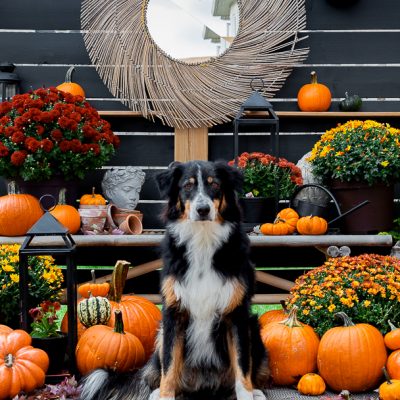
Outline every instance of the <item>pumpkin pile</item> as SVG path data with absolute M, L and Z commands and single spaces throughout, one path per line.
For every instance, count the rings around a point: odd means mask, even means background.
M 316 216 L 308 216 L 300 217 L 298 213 L 293 209 L 289 207 L 282 210 L 278 213 L 273 223 L 265 223 L 260 226 L 261 233 L 265 235 L 290 235 L 297 232 L 302 235 L 322 235 L 326 233 L 328 229 L 328 223 L 324 218 Z

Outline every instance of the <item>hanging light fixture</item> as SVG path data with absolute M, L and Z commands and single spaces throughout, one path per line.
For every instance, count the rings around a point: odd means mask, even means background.
M 20 80 L 17 74 L 14 73 L 15 65 L 11 63 L 4 62 L 0 64 L 0 102 L 7 101 L 11 99 L 14 95 L 19 93 L 19 86 Z

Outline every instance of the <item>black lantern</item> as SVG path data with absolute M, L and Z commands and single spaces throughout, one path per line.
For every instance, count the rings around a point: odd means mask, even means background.
M 17 74 L 13 72 L 15 68 L 14 64 L 8 63 L 0 63 L 0 102 L 7 101 L 11 99 L 14 95 L 19 93 L 19 84 L 20 80 Z
M 24 241 L 19 250 L 19 271 L 20 279 L 19 283 L 20 295 L 21 327 L 28 332 L 28 286 L 29 282 L 28 267 L 28 257 L 41 255 L 58 256 L 65 258 L 66 268 L 67 297 L 68 313 L 68 343 L 69 371 L 75 374 L 75 349 L 77 342 L 77 337 L 76 304 L 77 300 L 76 279 L 76 265 L 74 259 L 74 254 L 76 250 L 76 246 L 72 236 L 68 233 L 68 229 L 61 225 L 58 220 L 51 215 L 47 210 L 44 215 L 37 221 L 27 233 Z

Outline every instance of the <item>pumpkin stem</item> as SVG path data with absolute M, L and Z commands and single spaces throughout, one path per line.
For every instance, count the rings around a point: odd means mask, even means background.
M 95 191 L 95 187 L 92 187 L 92 198 L 95 198 L 96 196 Z
M 109 299 L 118 303 L 122 300 L 121 299 L 130 264 L 128 261 L 122 260 L 118 260 L 115 265 L 114 268 L 111 279 L 109 297 Z
M 114 332 L 122 334 L 125 334 L 124 330 L 124 326 L 122 314 L 121 310 L 118 310 L 118 309 L 114 311 L 115 317 L 115 319 Z
M 14 181 L 10 181 L 7 185 L 7 193 L 10 194 L 16 194 L 18 193 L 17 188 L 16 182 Z
M 355 326 L 355 325 L 345 312 L 337 312 L 339 313 L 335 313 L 335 317 L 339 318 L 343 320 L 343 326 L 346 327 Z
M 312 71 L 311 74 L 311 84 L 316 84 L 318 83 L 317 79 L 317 75 L 316 71 Z
M 280 303 L 284 311 L 286 312 L 288 311 L 287 309 L 287 305 L 285 300 L 280 300 Z
M 388 321 L 389 326 L 391 329 L 391 331 L 393 331 L 397 329 L 400 329 L 394 325 L 389 319 Z
M 302 324 L 298 321 L 297 316 L 298 308 L 295 304 L 290 311 L 288 317 L 288 318 L 283 321 L 279 322 L 291 328 L 296 327 L 302 327 Z
M 96 284 L 96 280 L 95 271 L 93 268 L 91 271 L 92 283 L 95 284 Z
M 346 400 L 350 400 L 350 392 L 347 390 L 343 390 L 340 394 L 341 397 Z
M 4 357 L 4 363 L 7 368 L 12 368 L 14 364 L 15 359 L 13 355 L 10 353 Z
M 67 70 L 65 78 L 65 80 L 66 83 L 71 83 L 72 81 L 72 75 L 75 70 L 75 68 L 76 67 L 72 66 Z
M 58 204 L 61 205 L 66 205 L 66 188 L 61 188 L 59 192 Z
M 391 381 L 391 377 L 390 377 L 388 372 L 385 366 L 381 368 L 383 369 L 382 370 L 387 383 L 390 384 L 394 383 Z

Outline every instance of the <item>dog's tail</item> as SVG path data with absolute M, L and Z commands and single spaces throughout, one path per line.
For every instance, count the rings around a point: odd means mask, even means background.
M 82 390 L 80 396 L 80 400 L 148 400 L 152 390 L 142 377 L 141 371 L 134 373 L 115 373 L 111 371 L 98 368 L 82 379 Z

